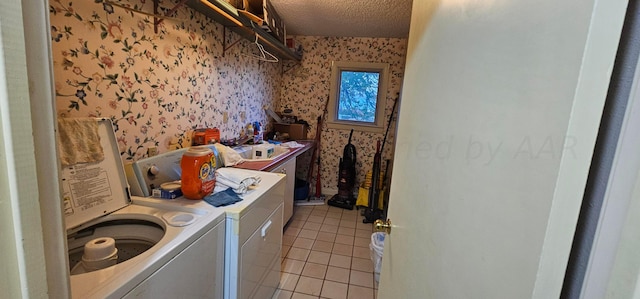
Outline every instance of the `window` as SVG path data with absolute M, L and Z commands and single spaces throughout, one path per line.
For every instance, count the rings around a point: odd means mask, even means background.
M 352 129 L 380 133 L 384 132 L 384 110 L 386 102 L 386 91 L 389 65 L 385 63 L 348 62 L 333 61 L 332 67 L 330 99 L 328 110 L 327 127 L 337 129 Z

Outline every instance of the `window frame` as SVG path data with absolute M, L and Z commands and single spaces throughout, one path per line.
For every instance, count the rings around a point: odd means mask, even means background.
M 386 104 L 389 72 L 389 63 L 362 62 L 342 61 L 332 61 L 331 69 L 331 81 L 328 107 L 327 127 L 331 129 L 351 130 L 350 129 L 375 133 L 384 133 L 384 120 Z M 369 123 L 354 121 L 342 120 L 338 119 L 338 100 L 340 92 L 340 84 L 343 71 L 370 72 L 375 72 L 379 74 L 378 92 L 377 94 L 375 119 L 373 123 Z

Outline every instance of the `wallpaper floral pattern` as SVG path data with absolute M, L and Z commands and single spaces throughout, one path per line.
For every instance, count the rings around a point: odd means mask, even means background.
M 240 54 L 251 50 L 252 43 L 244 40 L 237 46 L 223 53 L 222 39 L 235 40 L 239 38 L 228 31 L 225 38 L 222 26 L 184 5 L 158 26 L 158 33 L 154 32 L 153 17 L 124 9 L 101 0 L 85 1 L 70 1 L 50 0 L 50 13 L 58 116 L 63 117 L 107 117 L 114 122 L 123 160 L 136 160 L 146 155 L 148 147 L 157 147 L 160 153 L 184 145 L 176 144 L 185 133 L 197 128 L 218 127 L 223 138 L 238 137 L 247 123 L 257 121 L 268 122 L 263 107 L 271 107 L 278 102 L 281 82 L 281 64 L 261 62 Z M 153 0 L 125 0 L 117 3 L 139 11 L 153 12 Z M 176 1 L 160 1 L 161 11 L 165 13 L 176 5 Z
M 283 75 L 281 98 L 278 109 L 291 108 L 298 117 L 308 121 L 311 125 L 309 138 L 313 138 L 316 132 L 317 118 L 322 111 L 330 92 L 331 66 L 331 61 L 350 61 L 388 63 L 390 67 L 390 76 L 386 98 L 385 119 L 385 129 L 394 103 L 399 98 L 404 72 L 407 47 L 407 39 L 389 38 L 351 38 L 298 36 L 294 38 L 303 46 L 304 55 L 300 65 L 294 66 Z M 337 190 L 339 161 L 343 154 L 343 148 L 348 143 L 349 131 L 345 130 L 329 129 L 323 126 L 321 134 L 321 177 L 322 187 L 331 191 Z M 357 182 L 363 182 L 367 171 L 372 169 L 377 141 L 384 139 L 384 133 L 380 134 L 358 131 L 354 131 L 352 142 L 356 147 L 357 159 L 356 171 L 357 175 Z M 387 159 L 392 159 L 395 142 L 395 122 L 397 115 L 396 111 L 391 125 L 382 157 L 382 170 L 384 173 Z
M 400 91 L 406 53 L 406 39 L 373 38 L 295 37 L 304 48 L 303 60 L 298 64 L 291 62 L 266 63 L 241 55 L 252 50 L 252 43 L 243 39 L 234 47 L 223 52 L 223 37 L 229 45 L 240 37 L 227 30 L 226 37 L 222 26 L 186 6 L 181 7 L 154 32 L 153 17 L 130 11 L 101 0 L 49 0 L 58 117 L 105 117 L 113 120 L 123 160 L 136 160 L 146 156 L 148 147 L 156 147 L 160 153 L 187 144 L 181 137 L 196 128 L 218 127 L 222 138 L 239 137 L 248 122 L 260 121 L 266 123 L 270 120 L 264 111 L 265 106 L 280 112 L 284 107 L 291 107 L 299 118 L 307 120 L 311 125 L 309 139 L 314 137 L 316 120 L 329 93 L 331 60 L 386 62 L 390 64 L 390 82 L 387 96 L 386 119 Z M 350 132 L 323 128 L 321 161 L 323 189 L 336 189 L 339 159 Z M 383 138 L 383 134 L 355 132 L 353 139 L 358 155 L 357 171 L 359 182 L 372 167 L 376 140 Z M 153 12 L 153 0 L 119 0 L 118 4 L 140 11 Z M 391 159 L 395 131 L 392 126 L 382 160 Z M 159 0 L 163 15 L 175 6 L 178 0 Z M 301 160 L 300 174 L 304 179 L 309 161 Z

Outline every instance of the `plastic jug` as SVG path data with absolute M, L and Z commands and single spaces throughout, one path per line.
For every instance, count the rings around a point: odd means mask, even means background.
M 181 177 L 181 187 L 184 197 L 197 200 L 201 199 L 212 192 L 215 186 L 215 172 L 216 158 L 214 155 L 212 150 L 207 146 L 196 146 L 188 149 L 183 155 L 181 161 L 181 168 L 182 172 Z

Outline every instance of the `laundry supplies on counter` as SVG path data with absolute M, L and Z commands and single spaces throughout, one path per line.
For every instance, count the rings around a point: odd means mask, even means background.
M 243 199 L 235 193 L 232 188 L 227 188 L 226 190 L 218 192 L 205 196 L 203 200 L 208 203 L 215 207 L 226 206 L 237 202 Z
M 275 154 L 275 146 L 272 144 L 265 143 L 267 144 L 262 144 L 254 145 L 252 148 L 252 159 L 267 159 L 272 158 Z
M 222 158 L 223 164 L 223 166 L 228 167 L 244 162 L 244 160 L 242 156 L 236 151 L 232 148 L 222 144 L 218 143 L 214 145 L 220 154 Z
M 291 141 L 283 143 L 279 144 L 283 147 L 288 148 L 301 148 L 305 146 L 304 144 L 301 144 L 295 141 Z
M 261 178 L 252 173 L 245 170 L 234 168 L 221 168 L 216 171 L 216 186 L 214 192 L 219 192 L 231 188 L 235 193 L 240 194 L 246 193 L 250 187 L 260 184 Z
M 184 197 L 191 199 L 201 199 L 212 192 L 214 188 L 216 180 L 215 175 L 215 170 L 216 164 L 215 157 L 212 150 L 206 146 L 196 146 L 188 149 L 183 155 L 180 163 L 182 172 L 181 176 L 182 186 L 181 186 Z
M 214 144 L 220 141 L 220 133 L 219 129 L 215 128 L 208 128 L 204 129 L 198 129 L 194 131 L 192 141 L 192 145 L 195 146 L 201 145 Z
M 156 198 L 169 199 L 174 199 L 179 197 L 183 195 L 181 188 L 181 181 L 177 181 L 162 183 L 159 188 L 152 189 L 152 193 L 151 196 Z

